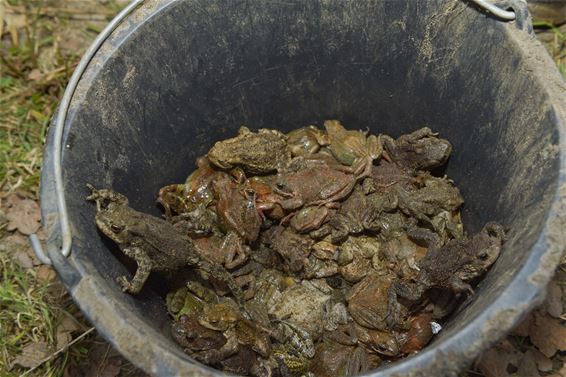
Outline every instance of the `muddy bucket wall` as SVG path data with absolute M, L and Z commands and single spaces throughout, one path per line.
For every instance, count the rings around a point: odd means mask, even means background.
M 565 245 L 564 124 L 566 113 L 564 84 L 550 59 L 528 29 L 528 19 L 504 23 L 465 1 L 365 1 L 345 2 L 340 0 L 268 2 L 257 0 L 233 1 L 147 1 L 125 18 L 98 50 L 82 75 L 66 114 L 61 161 L 64 191 L 72 236 L 72 250 L 68 257 L 60 256 L 61 239 L 54 172 L 54 127 L 50 131 L 45 151 L 41 196 L 44 224 L 49 234 L 47 252 L 68 290 L 99 331 L 132 362 L 155 375 L 214 375 L 218 372 L 192 361 L 171 338 L 163 296 L 167 289 L 155 275 L 138 297 L 122 293 L 116 279 L 132 267 L 97 231 L 94 221 L 95 206 L 85 201 L 87 183 L 125 193 L 135 209 L 160 215 L 155 199 L 158 188 L 173 182 L 182 182 L 194 166 L 195 157 L 206 153 L 215 140 L 232 137 L 241 125 L 288 130 L 332 118 L 341 119 L 346 126 L 397 136 L 427 124 L 453 143 L 454 151 L 446 172 L 462 190 L 466 202 L 463 213 L 468 232 L 475 232 L 487 221 L 496 220 L 510 229 L 503 253 L 473 296 L 450 320 L 437 338 L 421 353 L 371 372 L 376 376 L 409 376 L 454 375 L 514 326 L 541 298 Z

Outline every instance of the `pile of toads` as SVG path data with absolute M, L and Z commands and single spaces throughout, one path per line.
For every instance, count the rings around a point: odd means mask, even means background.
M 474 294 L 471 285 L 497 260 L 504 238 L 503 226 L 491 221 L 476 235 L 466 236 L 459 216 L 463 198 L 450 179 L 431 174 L 447 162 L 453 147 L 426 127 L 393 140 L 390 136 L 345 129 L 337 120 L 327 120 L 323 130 L 311 125 L 285 134 L 275 130 L 262 129 L 255 133 L 242 126 L 237 137 L 217 142 L 207 154 L 197 160 L 198 167 L 183 184 L 168 185 L 159 191 L 158 202 L 164 207 L 164 220 L 131 209 L 125 196 L 114 191 L 92 189 L 88 199 L 97 203 L 96 226 L 139 265 L 133 278 L 119 278 L 124 291 L 138 294 L 151 271 L 171 272 L 190 265 L 199 274 L 167 295 L 167 308 L 173 319 L 172 336 L 193 359 L 228 372 L 256 376 L 343 376 L 356 374 L 421 350 L 440 328 L 439 322 L 455 308 L 459 298 Z

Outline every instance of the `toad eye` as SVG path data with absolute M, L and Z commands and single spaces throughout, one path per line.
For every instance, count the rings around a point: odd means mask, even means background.
M 110 227 L 113 232 L 116 233 L 120 233 L 124 228 L 123 226 L 115 225 L 117 224 L 112 224 Z

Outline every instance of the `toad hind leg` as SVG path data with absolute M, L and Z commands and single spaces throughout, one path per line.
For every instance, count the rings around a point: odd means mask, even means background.
M 391 329 L 398 324 L 400 315 L 400 304 L 398 300 L 399 297 L 412 301 L 416 301 L 420 299 L 425 291 L 424 286 L 416 284 L 411 284 L 401 280 L 396 280 L 390 285 L 388 292 L 388 305 L 386 319 L 387 326 Z
M 124 254 L 136 261 L 138 267 L 132 280 L 128 281 L 126 276 L 122 276 L 118 278 L 118 282 L 121 284 L 123 292 L 128 292 L 132 294 L 138 294 L 150 274 L 152 268 L 152 264 L 151 260 L 141 248 L 135 247 L 125 248 L 122 250 Z

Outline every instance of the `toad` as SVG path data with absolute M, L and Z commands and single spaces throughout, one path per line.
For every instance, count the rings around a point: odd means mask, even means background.
M 435 177 L 428 174 L 422 174 L 419 178 L 422 183 L 422 187 L 417 190 L 408 191 L 399 186 L 395 186 L 395 192 L 397 196 L 399 209 L 407 215 L 415 218 L 426 224 L 432 224 L 432 218 L 443 211 L 456 212 L 464 202 L 464 201 L 457 187 L 448 179 Z
M 240 346 L 249 347 L 261 356 L 267 358 L 271 353 L 271 344 L 269 339 L 269 335 L 254 325 L 254 323 L 246 319 L 240 314 L 238 310 L 227 303 L 220 303 L 205 306 L 204 310 L 198 317 L 198 323 L 206 328 L 213 330 L 222 332 L 227 340 L 226 344 L 221 348 L 216 351 L 218 358 L 222 360 L 238 352 Z
M 238 266 L 247 260 L 247 253 L 244 244 L 253 242 L 257 239 L 262 221 L 257 209 L 255 201 L 255 191 L 248 187 L 241 189 L 240 184 L 227 174 L 223 174 L 218 176 L 212 183 L 212 187 L 216 198 L 216 211 L 218 218 L 218 224 L 220 228 L 226 235 L 223 246 L 222 247 L 226 256 L 226 261 L 225 266 L 230 269 Z
M 194 172 L 189 175 L 184 184 L 174 184 L 163 187 L 159 190 L 157 202 L 163 206 L 165 218 L 169 220 L 175 214 L 181 214 L 193 210 L 195 206 L 199 205 L 206 208 L 213 200 L 213 194 L 211 188 L 212 181 L 218 172 L 211 168 L 210 164 L 207 158 L 203 156 L 198 158 L 196 162 L 197 168 Z
M 317 345 L 315 358 L 311 361 L 311 370 L 315 376 L 326 377 L 345 377 L 359 374 L 369 370 L 368 354 L 362 346 L 353 347 L 355 346 L 344 345 L 326 338 L 326 340 Z
M 277 193 L 285 197 L 280 203 L 285 210 L 297 210 L 304 206 L 319 205 L 325 205 L 331 207 L 336 207 L 336 202 L 340 201 L 346 198 L 354 188 L 356 183 L 356 179 L 352 174 L 348 174 L 334 169 L 324 164 L 317 163 L 296 171 L 286 171 L 278 174 L 275 188 Z
M 192 316 L 182 315 L 179 319 L 173 322 L 171 330 L 173 338 L 182 346 L 187 354 L 192 355 L 196 359 L 204 363 L 210 363 L 209 356 L 205 351 L 214 350 L 219 349 L 225 345 L 227 340 L 225 336 L 220 332 L 209 329 L 199 324 L 196 316 Z
M 231 169 L 235 167 L 241 167 L 245 173 L 254 174 L 265 174 L 277 171 L 279 167 L 283 166 L 290 160 L 291 154 L 287 146 L 285 135 L 278 131 L 274 130 L 261 129 L 256 133 L 252 132 L 246 127 L 241 127 L 237 137 L 216 142 L 207 155 L 211 163 L 223 169 Z
M 126 276 L 122 276 L 118 280 L 122 287 L 123 291 L 133 294 L 139 293 L 151 271 L 171 272 L 179 269 L 184 266 L 189 265 L 216 277 L 224 282 L 238 301 L 242 303 L 242 293 L 240 288 L 229 273 L 224 268 L 213 263 L 201 255 L 195 247 L 191 239 L 178 232 L 171 224 L 164 220 L 135 210 L 128 206 L 128 199 L 123 195 L 111 190 L 97 190 L 91 185 L 87 185 L 92 192 L 86 199 L 96 202 L 97 208 L 95 219 L 96 224 L 102 233 L 116 243 L 123 253 L 137 262 L 138 267 L 132 280 L 128 280 Z
M 322 145 L 327 145 L 328 141 L 325 132 L 312 125 L 300 128 L 292 131 L 287 134 L 287 144 L 293 156 L 309 156 L 319 151 Z
M 454 239 L 449 241 L 442 247 L 440 238 L 433 232 L 410 230 L 408 235 L 429 244 L 429 249 L 426 255 L 419 263 L 420 270 L 414 281 L 398 279 L 393 282 L 388 290 L 388 300 L 387 323 L 390 328 L 394 327 L 397 323 L 400 315 L 401 305 L 398 300 L 402 298 L 411 302 L 417 302 L 422 299 L 425 293 L 432 288 L 446 289 L 458 294 L 465 293 L 471 295 L 475 292 L 467 282 L 485 273 L 498 257 L 505 237 L 504 227 L 495 222 L 488 222 L 480 232 L 468 239 Z
M 328 135 L 329 148 L 335 158 L 343 164 L 350 167 L 349 171 L 356 175 L 359 179 L 370 175 L 373 161 L 381 157 L 383 151 L 383 147 L 381 141 L 381 136 L 369 135 L 365 132 L 345 129 L 339 121 L 335 120 L 328 120 L 323 123 Z
M 359 234 L 367 230 L 374 232 L 379 231 L 379 223 L 376 223 L 382 212 L 388 212 L 397 208 L 397 197 L 394 193 L 386 192 L 375 192 L 369 195 L 364 195 L 364 190 L 362 186 L 356 186 L 352 193 L 347 199 L 343 201 L 339 209 L 320 229 L 311 231 L 310 235 L 316 239 L 330 235 L 332 243 L 340 243 L 347 239 L 348 235 L 353 234 Z
M 348 305 L 348 311 L 356 323 L 368 329 L 383 330 L 387 329 L 386 319 L 388 306 L 388 290 L 393 280 L 392 275 L 384 275 L 374 272 L 368 275 L 354 286 L 352 288 L 346 297 Z
M 396 140 L 386 135 L 382 136 L 384 148 L 391 160 L 405 167 L 416 170 L 430 170 L 445 164 L 451 154 L 452 146 L 449 141 L 438 137 L 438 133 L 433 133 L 429 127 L 424 127 L 409 134 L 402 135 Z
M 304 280 L 300 284 L 296 284 L 286 289 L 283 293 L 279 302 L 269 309 L 270 314 L 276 318 L 290 323 L 307 331 L 315 342 L 321 336 L 324 329 L 325 306 L 325 302 L 331 298 L 330 294 L 322 291 L 319 282 Z M 333 290 L 322 281 L 331 292 Z
M 296 233 L 291 227 L 276 226 L 278 227 L 271 228 L 268 232 L 270 236 L 268 241 L 273 249 L 284 259 L 286 269 L 292 272 L 296 273 L 302 270 L 309 255 L 314 242 L 309 236 Z

